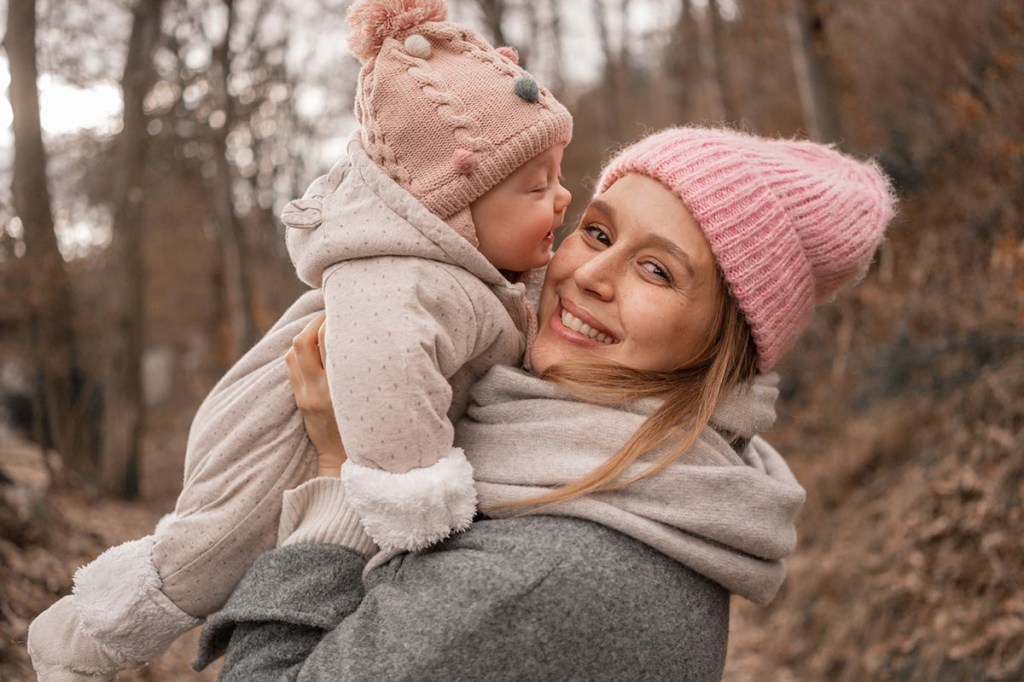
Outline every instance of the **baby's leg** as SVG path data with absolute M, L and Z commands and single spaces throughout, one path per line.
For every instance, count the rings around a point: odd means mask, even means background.
M 152 535 L 109 550 L 77 573 L 74 596 L 57 603 L 33 623 L 28 646 L 41 679 L 61 679 L 71 671 L 105 674 L 107 670 L 134 666 L 152 659 L 181 634 L 221 607 L 254 560 L 275 544 L 282 492 L 310 477 L 315 470 L 315 452 L 308 440 L 288 379 L 284 357 L 294 337 L 323 307 L 322 291 L 315 290 L 300 297 L 266 336 L 227 373 L 203 402 L 193 422 L 187 446 L 184 488 L 173 513 L 164 518 Z M 97 665 L 100 660 L 109 660 L 109 667 Z
M 202 404 L 194 420 L 188 440 L 184 486 L 173 515 L 162 523 L 153 550 L 153 559 L 162 580 L 164 593 L 185 612 L 201 618 L 219 609 L 255 559 L 275 544 L 282 492 L 309 478 L 315 470 L 315 452 L 308 440 L 287 374 L 284 358 L 294 338 L 312 318 L 323 310 L 322 291 L 314 290 L 301 297 L 251 351 L 230 370 Z

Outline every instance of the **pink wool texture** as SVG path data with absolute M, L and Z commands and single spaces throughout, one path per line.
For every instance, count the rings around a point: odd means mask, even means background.
M 516 94 L 516 80 L 533 77 L 517 65 L 514 50 L 497 50 L 469 29 L 446 21 L 447 7 L 442 0 L 361 0 L 353 5 L 347 15 L 353 30 L 349 48 L 363 60 L 355 106 L 363 146 L 370 158 L 398 183 L 470 242 L 477 243 L 468 205 L 534 157 L 552 146 L 569 144 L 573 124 L 568 110 L 541 86 L 536 101 L 526 101 Z M 415 34 L 429 43 L 429 50 L 408 49 L 405 41 Z
M 805 329 L 815 308 L 864 275 L 895 211 L 895 197 L 890 182 L 875 163 L 856 160 L 825 145 L 807 141 L 762 138 L 732 130 L 689 127 L 663 130 L 625 149 L 609 162 L 598 181 L 597 193 L 605 192 L 617 179 L 634 172 L 657 180 L 681 198 L 705 234 L 729 288 L 749 324 L 757 348 L 759 370 L 770 371 Z

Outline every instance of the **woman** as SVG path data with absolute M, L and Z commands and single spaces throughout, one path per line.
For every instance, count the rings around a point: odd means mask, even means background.
M 204 633 L 197 665 L 204 665 L 226 649 L 225 679 L 694 679 L 720 679 L 724 667 L 731 591 L 763 604 L 773 597 L 783 578 L 782 560 L 795 546 L 793 521 L 804 495 L 781 458 L 756 434 L 774 421 L 774 376 L 767 374 L 805 327 L 815 306 L 864 273 L 892 215 L 893 197 L 879 170 L 814 143 L 768 140 L 724 130 L 672 129 L 650 136 L 619 154 L 604 171 L 579 227 L 558 249 L 548 268 L 539 304 L 540 329 L 529 355 L 532 373 L 497 366 L 473 389 L 473 403 L 455 438 L 473 465 L 483 514 L 470 529 L 422 553 L 373 557 L 375 548 L 363 532 L 334 473 L 345 462 L 340 436 L 332 431 L 314 327 L 300 335 L 288 363 L 323 475 L 286 494 L 278 549 L 265 553 Z

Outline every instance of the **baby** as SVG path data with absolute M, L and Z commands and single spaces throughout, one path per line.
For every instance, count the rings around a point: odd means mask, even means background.
M 341 472 L 352 505 L 372 539 L 360 551 L 421 549 L 469 525 L 477 507 L 472 471 L 461 450 L 453 446 L 453 422 L 465 411 L 468 387 L 494 364 L 517 365 L 536 322 L 519 282 L 528 270 L 547 265 L 554 229 L 561 223 L 571 196 L 560 184 L 560 161 L 573 127 L 567 110 L 518 65 L 513 50 L 493 48 L 471 31 L 450 23 L 442 0 L 361 0 L 349 12 L 352 51 L 363 61 L 355 107 L 359 128 L 348 143 L 348 155 L 283 211 L 289 251 L 300 279 L 313 288 L 294 303 L 268 333 L 218 382 L 195 416 L 187 446 L 184 487 L 175 508 L 149 536 L 110 549 L 76 574 L 74 593 L 58 601 L 31 624 L 28 647 L 41 680 L 110 680 L 119 670 L 144 664 L 222 605 L 256 557 L 275 544 L 282 492 L 309 478 L 316 460 L 294 401 L 284 360 L 293 338 L 314 318 L 326 310 L 327 377 L 349 460 Z

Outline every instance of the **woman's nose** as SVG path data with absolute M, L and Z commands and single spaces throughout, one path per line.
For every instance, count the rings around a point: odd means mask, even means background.
M 578 288 L 602 300 L 609 301 L 614 297 L 614 270 L 615 266 L 614 259 L 607 250 L 592 255 L 589 259 L 579 264 L 573 272 L 573 278 Z

